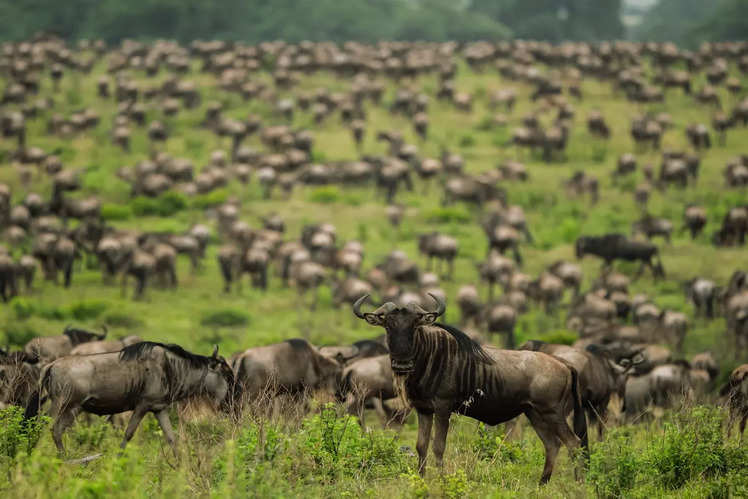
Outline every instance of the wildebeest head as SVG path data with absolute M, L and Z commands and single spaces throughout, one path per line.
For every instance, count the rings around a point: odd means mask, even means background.
M 421 326 L 433 324 L 445 311 L 445 304 L 437 297 L 429 293 L 436 304 L 436 310 L 428 311 L 416 304 L 410 303 L 405 306 L 399 306 L 391 302 L 387 302 L 372 312 L 363 314 L 360 310 L 361 305 L 368 299 L 368 294 L 362 297 L 354 303 L 353 310 L 356 316 L 365 320 L 371 325 L 384 327 L 386 331 L 387 345 L 389 349 L 392 363 L 392 367 L 395 372 L 403 373 L 411 371 L 414 366 L 414 353 L 413 349 L 414 337 L 416 329 Z
M 204 390 L 213 397 L 214 402 L 218 403 L 219 409 L 225 412 L 229 412 L 233 408 L 236 397 L 238 395 L 233 371 L 224 357 L 218 355 L 218 346 L 216 344 L 207 364 L 208 371 L 204 381 Z

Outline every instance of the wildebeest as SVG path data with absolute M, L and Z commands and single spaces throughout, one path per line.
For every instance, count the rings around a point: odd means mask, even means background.
M 247 349 L 232 360 L 232 366 L 236 376 L 237 384 L 246 400 L 253 401 L 265 394 L 272 396 L 283 394 L 302 395 L 308 390 L 324 389 L 334 394 L 340 380 L 342 369 L 337 361 L 323 355 L 307 341 L 302 339 L 290 339 L 280 343 Z
M 636 276 L 643 272 L 645 266 L 650 267 L 655 278 L 660 277 L 665 277 L 665 271 L 659 256 L 659 249 L 651 243 L 629 239 L 621 234 L 614 233 L 601 236 L 582 236 L 578 238 L 575 245 L 577 258 L 582 258 L 586 254 L 591 254 L 602 258 L 605 262 L 606 266 L 610 266 L 614 260 L 619 259 L 629 261 L 641 261 L 641 266 Z
M 371 404 L 380 418 L 383 425 L 387 425 L 396 416 L 383 402 L 397 397 L 394 384 L 394 378 L 389 355 L 379 355 L 373 357 L 358 359 L 345 368 L 342 374 L 341 386 L 338 395 L 339 400 L 344 401 L 347 411 L 358 416 L 361 425 L 365 426 L 364 409 L 367 403 Z
M 361 297 L 353 306 L 354 314 L 372 325 L 385 328 L 396 388 L 402 400 L 417 411 L 419 432 L 417 446 L 420 474 L 424 473 L 432 425 L 435 419 L 434 453 L 438 467 L 442 466 L 450 417 L 453 412 L 466 415 L 490 425 L 508 421 L 524 413 L 543 442 L 546 453 L 546 461 L 540 482 L 545 484 L 550 478 L 561 442 L 571 450 L 587 445 L 586 422 L 579 394 L 577 370 L 564 362 L 539 352 L 501 350 L 491 347 L 483 348 L 458 329 L 434 322 L 446 311 L 445 303 L 431 295 L 438 305 L 435 310 L 427 310 L 412 304 L 401 308 L 390 301 L 368 314 L 359 309 L 368 296 Z M 565 416 L 574 409 L 574 432 L 567 424 Z
M 39 374 L 38 357 L 22 351 L 17 351 L 8 353 L 0 350 L 0 409 L 13 405 L 23 407 L 27 405 L 29 398 L 37 386 Z
M 141 342 L 143 341 L 139 336 L 133 335 L 132 335 L 116 340 L 103 340 L 86 342 L 74 347 L 70 353 L 70 355 L 89 355 L 93 354 L 117 352 L 128 346 Z
M 607 420 L 608 406 L 612 395 L 616 393 L 623 403 L 627 373 L 636 365 L 641 363 L 645 360 L 640 351 L 631 349 L 624 351 L 594 344 L 588 346 L 583 350 L 565 345 L 551 344 L 536 340 L 531 340 L 522 345 L 519 349 L 543 352 L 565 360 L 579 372 L 579 384 L 582 402 L 587 414 L 590 425 L 594 420 L 598 427 L 598 435 L 602 438 L 604 428 Z
M 727 434 L 729 438 L 734 422 L 739 421 L 740 440 L 742 444 L 743 435 L 748 419 L 748 364 L 742 364 L 733 370 L 727 382 L 720 390 L 720 395 L 727 398 L 727 403 L 729 410 L 729 419 L 727 425 Z
M 51 401 L 50 411 L 54 420 L 52 431 L 54 441 L 60 453 L 64 452 L 62 436 L 66 429 L 73 424 L 76 415 L 82 411 L 99 415 L 110 415 L 133 410 L 121 446 L 123 449 L 132 437 L 143 417 L 149 412 L 155 415 L 167 441 L 176 453 L 176 441 L 169 418 L 169 408 L 175 402 L 198 396 L 207 397 L 223 410 L 231 409 L 234 380 L 233 372 L 224 358 L 218 356 L 218 345 L 210 357 L 190 353 L 177 345 L 152 342 L 139 342 L 118 352 L 60 358 L 45 366 L 40 373 L 39 390 L 32 395 L 23 418 L 27 420 L 36 416 L 45 397 Z
M 83 343 L 92 341 L 103 340 L 106 336 L 107 332 L 105 327 L 103 334 L 98 334 L 81 329 L 67 326 L 61 335 L 57 336 L 43 337 L 38 337 L 31 340 L 25 345 L 24 350 L 28 354 L 37 356 L 43 363 L 50 362 L 56 359 L 70 354 L 73 348 Z

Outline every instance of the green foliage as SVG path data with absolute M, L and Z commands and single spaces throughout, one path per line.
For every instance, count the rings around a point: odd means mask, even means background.
M 74 303 L 69 306 L 66 311 L 65 316 L 80 321 L 95 319 L 101 315 L 107 309 L 108 304 L 104 302 L 96 300 L 87 300 Z
M 103 321 L 107 326 L 114 327 L 118 327 L 130 329 L 140 328 L 144 326 L 144 321 L 127 313 L 113 311 L 104 316 Z
M 309 194 L 307 198 L 309 202 L 326 204 L 339 202 L 342 196 L 342 192 L 338 186 L 331 185 L 329 186 L 323 186 L 313 189 Z
M 186 196 L 184 194 L 172 191 L 169 191 L 156 198 L 151 198 L 140 196 L 132 200 L 130 204 L 133 213 L 137 216 L 156 216 L 169 217 L 186 208 L 188 204 Z
M 202 209 L 214 207 L 222 204 L 228 199 L 228 192 L 224 189 L 217 189 L 208 193 L 195 196 L 191 203 L 193 208 Z
M 44 417 L 23 423 L 23 409 L 15 406 L 11 406 L 0 410 L 0 462 L 4 466 L 9 466 L 15 459 L 19 452 L 29 453 L 32 450 L 41 436 L 41 432 L 48 422 L 50 418 Z
M 463 148 L 469 148 L 474 146 L 476 142 L 474 136 L 469 134 L 465 134 L 460 138 L 459 142 L 459 146 Z
M 630 445 L 632 436 L 631 428 L 614 428 L 607 431 L 605 439 L 594 446 L 590 455 L 590 463 L 586 478 L 594 486 L 597 497 L 625 497 L 635 485 L 637 476 L 644 465 L 641 454 Z
M 231 309 L 226 309 L 207 313 L 204 315 L 200 322 L 202 326 L 213 327 L 239 327 L 247 325 L 250 319 L 249 314 L 241 310 Z
M 15 297 L 11 300 L 10 304 L 17 319 L 23 320 L 29 318 L 34 314 L 35 306 L 28 300 L 22 297 Z
M 469 485 L 465 471 L 461 469 L 459 469 L 451 474 L 446 474 L 441 476 L 442 488 L 442 492 L 445 498 L 456 499 L 464 497 L 468 490 Z
M 558 330 L 560 331 L 555 331 L 543 336 L 543 341 L 549 343 L 558 344 L 571 345 L 578 340 L 578 335 L 572 331 L 568 331 Z
M 478 427 L 477 438 L 473 443 L 473 448 L 479 459 L 501 463 L 516 462 L 520 459 L 521 449 L 515 442 L 507 440 L 505 435 L 496 428 L 490 430 L 481 422 Z
M 103 203 L 101 209 L 101 215 L 104 220 L 111 221 L 121 221 L 130 219 L 133 215 L 133 210 L 130 206 L 110 203 Z
M 451 206 L 447 207 L 441 207 L 435 208 L 425 213 L 425 217 L 428 222 L 437 223 L 466 223 L 472 220 L 472 217 L 469 211 L 463 206 Z
M 369 476 L 404 472 L 405 463 L 396 441 L 393 437 L 385 433 L 375 432 L 364 433 L 355 417 L 348 415 L 338 417 L 336 407 L 331 404 L 323 406 L 320 412 L 304 421 L 300 436 L 303 448 L 311 458 L 316 471 L 331 479 L 341 476 L 356 474 Z
M 691 479 L 710 479 L 716 476 L 723 475 L 728 471 L 728 450 L 723 440 L 721 413 L 716 408 L 698 407 L 689 414 L 676 414 L 673 421 L 665 424 L 664 437 L 653 445 L 648 456 L 648 462 L 664 487 L 668 489 L 680 489 Z
M 26 324 L 13 323 L 5 326 L 4 331 L 5 339 L 4 343 L 13 346 L 22 347 L 32 339 L 37 336 L 39 336 L 38 332 L 33 328 Z

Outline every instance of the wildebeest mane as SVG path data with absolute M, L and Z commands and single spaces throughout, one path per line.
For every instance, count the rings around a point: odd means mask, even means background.
M 187 361 L 191 367 L 200 368 L 208 365 L 212 358 L 188 352 L 180 346 L 175 344 L 165 344 L 157 342 L 145 341 L 128 346 L 122 349 L 119 354 L 119 359 L 123 361 L 138 360 L 142 358 L 149 353 L 156 347 L 160 347 L 170 352 Z
M 451 325 L 439 323 L 434 323 L 435 326 L 444 330 L 450 334 L 455 340 L 457 342 L 458 350 L 464 353 L 469 357 L 486 364 L 492 364 L 494 363 L 493 359 L 489 356 L 479 343 L 475 341 L 462 331 Z

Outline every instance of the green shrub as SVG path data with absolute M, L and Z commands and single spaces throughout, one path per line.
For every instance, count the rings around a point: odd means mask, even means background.
M 67 317 L 80 321 L 84 321 L 94 319 L 100 316 L 107 308 L 108 304 L 104 302 L 95 300 L 89 300 L 87 301 L 82 301 L 71 304 L 67 309 Z
M 472 219 L 471 215 L 465 207 L 459 206 L 449 206 L 447 207 L 441 207 L 431 210 L 426 213 L 426 218 L 428 222 L 437 223 L 469 223 Z
M 224 203 L 228 197 L 228 192 L 224 189 L 217 189 L 208 193 L 196 196 L 192 201 L 192 208 L 203 209 L 218 206 Z
M 478 427 L 478 437 L 473 444 L 473 450 L 480 459 L 490 461 L 498 461 L 499 463 L 512 462 L 517 462 L 521 455 L 521 449 L 517 443 L 507 440 L 503 432 L 498 431 L 498 428 L 490 430 L 481 422 Z
M 698 407 L 689 412 L 675 413 L 671 422 L 665 423 L 663 439 L 656 439 L 649 451 L 648 462 L 656 477 L 665 488 L 673 490 L 683 487 L 689 480 L 696 479 L 704 480 L 725 475 L 728 471 L 728 449 L 723 441 L 722 424 L 722 415 L 717 408 Z
M 169 191 L 156 198 L 151 198 L 140 196 L 132 200 L 130 204 L 133 212 L 137 216 L 162 216 L 166 217 L 171 216 L 187 207 L 187 199 L 185 195 L 180 192 Z
M 127 220 L 131 218 L 133 214 L 133 210 L 130 206 L 110 203 L 103 203 L 101 209 L 101 215 L 104 220 L 111 221 L 116 221 Z
M 102 319 L 107 326 L 114 327 L 120 327 L 130 329 L 140 328 L 144 326 L 144 322 L 140 319 L 134 317 L 130 314 L 119 312 L 110 312 Z
M 632 434 L 632 428 L 628 427 L 611 428 L 606 434 L 606 439 L 594 446 L 590 456 L 589 468 L 586 479 L 594 486 L 597 497 L 625 497 L 630 490 L 636 485 L 637 476 L 641 468 L 645 466 L 639 453 L 631 444 Z
M 578 340 L 578 335 L 571 331 L 565 331 L 562 330 L 549 333 L 543 337 L 543 341 L 550 343 L 556 344 L 571 345 Z
M 32 339 L 40 335 L 31 327 L 25 324 L 12 323 L 7 325 L 5 328 L 5 343 L 12 345 L 10 346 L 22 347 Z
M 308 196 L 308 201 L 311 202 L 326 204 L 340 202 L 342 194 L 340 190 L 337 186 L 322 186 L 314 189 Z
M 455 473 L 442 475 L 441 478 L 442 492 L 445 497 L 451 499 L 461 498 L 465 496 L 468 490 L 468 483 L 467 476 L 464 470 L 459 469 L 454 472 Z
M 201 325 L 211 327 L 238 327 L 247 325 L 249 322 L 249 315 L 244 311 L 233 309 L 226 309 L 205 314 L 201 320 Z
M 48 422 L 50 418 L 42 417 L 23 423 L 23 409 L 16 406 L 11 406 L 0 411 L 0 463 L 7 465 L 13 461 L 19 452 L 29 453 L 37 443 L 41 435 L 41 431 Z
M 35 314 L 35 308 L 33 304 L 26 299 L 22 297 L 15 297 L 11 300 L 10 304 L 17 319 L 22 320 L 28 319 L 30 317 Z
M 475 145 L 476 141 L 474 136 L 472 135 L 467 134 L 462 136 L 459 140 L 459 146 L 463 148 L 467 148 L 472 147 Z
M 338 417 L 334 404 L 326 404 L 320 412 L 304 420 L 300 434 L 303 450 L 311 457 L 315 470 L 330 478 L 363 474 L 369 476 L 380 476 L 395 473 L 394 477 L 405 471 L 405 461 L 395 438 L 384 432 L 372 431 L 365 434 L 355 417 L 348 415 Z

